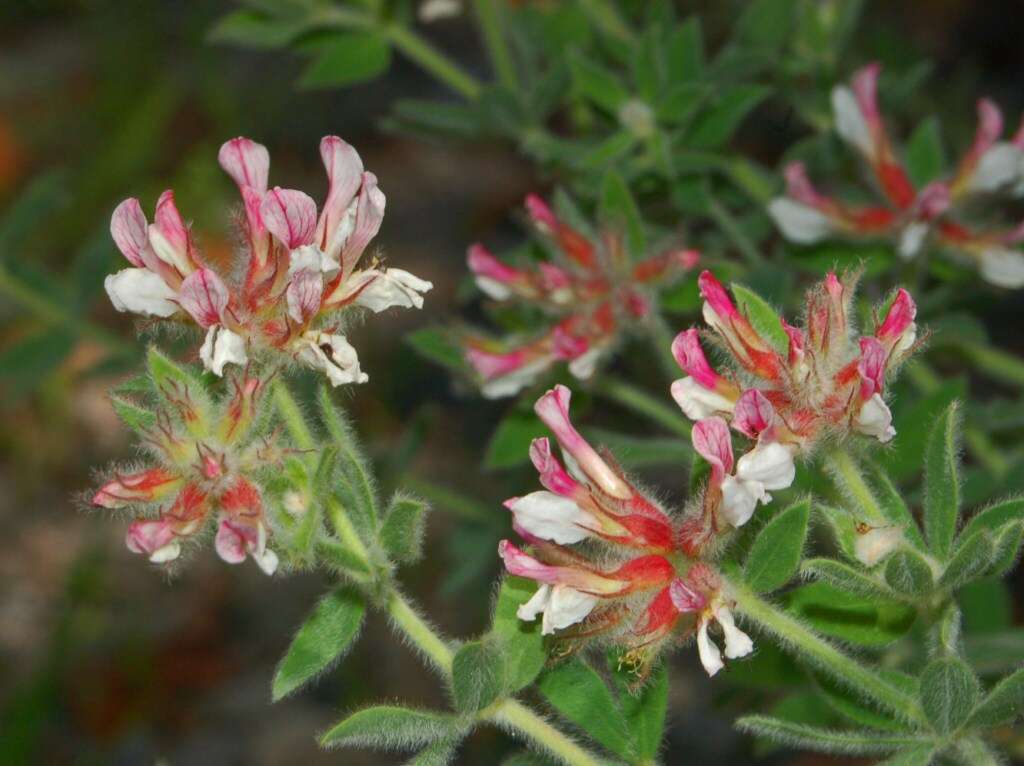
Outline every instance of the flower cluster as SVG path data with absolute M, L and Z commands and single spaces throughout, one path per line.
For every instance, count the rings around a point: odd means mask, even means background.
M 809 244 L 834 236 L 893 238 L 900 256 L 908 259 L 916 256 L 930 235 L 935 237 L 939 245 L 953 253 L 974 261 L 985 279 L 995 285 L 1016 288 L 1024 286 L 1024 254 L 1012 247 L 1024 239 L 1024 224 L 1004 230 L 980 232 L 958 221 L 971 197 L 1005 191 L 1019 195 L 1024 189 L 1024 123 L 1011 141 L 1000 140 L 1004 123 L 999 108 L 987 98 L 978 102 L 978 126 L 973 144 L 962 158 L 951 176 L 916 189 L 897 157 L 887 133 L 877 103 L 878 64 L 870 64 L 855 74 L 850 87 L 839 85 L 831 92 L 836 130 L 865 160 L 884 199 L 883 205 L 860 207 L 846 204 L 819 192 L 811 183 L 802 162 L 794 162 L 786 167 L 787 195 L 771 202 L 768 210 L 785 236 L 796 243 Z
M 133 509 L 139 517 L 130 526 L 125 540 L 130 551 L 146 555 L 153 563 L 166 564 L 179 558 L 184 543 L 200 538 L 216 521 L 215 550 L 227 563 L 239 563 L 250 557 L 266 574 L 273 574 L 278 565 L 278 556 L 266 546 L 270 528 L 265 510 L 264 494 L 257 476 L 280 462 L 283 454 L 271 438 L 253 436 L 253 427 L 264 385 L 254 377 L 243 375 L 230 379 L 234 392 L 222 402 L 212 402 L 200 387 L 183 380 L 163 380 L 160 386 L 161 407 L 155 414 L 131 404 L 132 411 L 145 414 L 147 424 L 139 428 L 144 449 L 160 464 L 143 470 L 117 471 L 92 497 L 93 506 L 108 509 Z
M 734 625 L 726 586 L 712 566 L 683 556 L 682 530 L 658 503 L 636 488 L 617 467 L 610 455 L 598 453 L 573 427 L 569 418 L 570 391 L 561 385 L 539 398 L 534 409 L 561 445 L 564 466 L 553 453 L 548 438 L 535 439 L 529 452 L 545 489 L 505 502 L 513 516 L 513 528 L 531 545 L 529 554 L 506 539 L 499 544 L 499 552 L 509 573 L 534 580 L 540 584 L 534 596 L 519 608 L 518 617 L 529 622 L 541 616 L 544 635 L 574 627 L 571 637 L 605 636 L 628 646 L 633 660 L 646 666 L 645 659 L 674 635 L 696 635 L 701 660 L 710 675 L 723 667 L 720 652 L 709 637 L 709 627 L 716 622 L 724 633 L 727 658 L 743 657 L 752 650 L 752 641 Z
M 567 361 L 570 373 L 579 379 L 588 379 L 628 325 L 651 316 L 656 290 L 696 266 L 699 255 L 693 250 L 670 250 L 642 261 L 631 261 L 622 237 L 608 230 L 593 241 L 559 219 L 541 199 L 531 194 L 526 200 L 526 208 L 535 227 L 554 250 L 555 261 L 539 261 L 534 268 L 516 268 L 501 261 L 478 243 L 468 250 L 468 264 L 481 291 L 496 301 L 515 300 L 538 308 L 552 318 L 546 330 L 522 342 L 512 339 L 497 341 L 473 336 L 464 340 L 466 358 L 479 377 L 483 394 L 491 399 L 514 395 L 558 361 Z
M 709 543 L 723 521 L 737 527 L 747 522 L 758 504 L 770 501 L 768 490 L 787 488 L 794 478 L 794 456 L 810 451 L 821 439 L 859 433 L 887 442 L 895 436 L 891 413 L 883 397 L 886 378 L 916 347 L 915 304 L 907 291 L 899 289 L 874 333 L 855 340 L 849 314 L 856 281 L 851 275 L 842 280 L 832 273 L 808 292 L 805 328 L 794 327 L 780 317 L 760 313 L 757 324 L 734 304 L 724 287 L 706 270 L 699 278 L 704 318 L 734 365 L 723 375 L 708 362 L 696 327 L 678 334 L 671 349 L 686 377 L 674 382 L 670 392 L 686 416 L 697 421 L 693 432 L 694 446 L 712 468 L 703 513 L 688 520 L 687 549 L 696 553 Z M 729 426 L 752 441 L 754 446 L 734 463 Z
M 251 356 L 263 352 L 283 353 L 325 373 L 333 385 L 365 382 L 356 352 L 339 330 L 340 310 L 356 305 L 378 312 L 393 306 L 421 308 L 422 294 L 433 286 L 401 269 L 381 267 L 376 259 L 357 268 L 367 247 L 380 229 L 386 202 L 373 174 L 365 171 L 356 150 L 337 136 L 323 138 L 320 148 L 330 187 L 318 218 L 316 202 L 302 191 L 268 186 L 269 156 L 265 147 L 243 137 L 226 142 L 219 152 L 219 163 L 237 184 L 244 204 L 243 249 L 237 280 L 228 280 L 204 261 L 169 189 L 157 201 L 153 224 L 149 224 L 137 198 L 124 200 L 114 211 L 111 222 L 111 236 L 132 266 L 107 277 L 105 287 L 117 310 L 193 323 L 207 332 L 199 355 L 207 369 L 220 376 L 228 363 L 244 365 Z

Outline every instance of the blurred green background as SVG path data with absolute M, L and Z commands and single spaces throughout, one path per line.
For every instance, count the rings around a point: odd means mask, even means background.
M 464 247 L 478 238 L 500 247 L 519 236 L 507 212 L 544 181 L 505 145 L 426 143 L 382 130 L 379 123 L 396 97 L 445 97 L 442 89 L 399 59 L 382 81 L 345 90 L 311 91 L 295 87 L 302 60 L 286 52 L 253 53 L 215 45 L 206 40 L 211 24 L 233 6 L 225 3 L 13 1 L 0 7 L 0 536 L 0 763 L 79 764 L 386 764 L 404 759 L 373 752 L 321 753 L 313 737 L 341 712 L 383 698 L 433 705 L 444 704 L 434 679 L 376 618 L 342 667 L 316 686 L 272 707 L 268 690 L 273 667 L 325 582 L 317 574 L 267 579 L 251 566 L 230 568 L 209 555 L 195 557 L 181 576 L 170 582 L 123 548 L 124 521 L 108 521 L 82 509 L 95 467 L 132 457 L 134 448 L 110 411 L 104 393 L 140 357 L 129 317 L 114 313 L 102 290 L 103 276 L 121 265 L 108 234 L 110 210 L 125 196 L 139 196 L 148 209 L 163 188 L 173 187 L 207 254 L 224 259 L 230 253 L 229 216 L 237 192 L 215 163 L 217 148 L 224 139 L 245 134 L 270 147 L 272 181 L 322 196 L 325 187 L 316 147 L 321 135 L 335 132 L 356 146 L 388 197 L 388 213 L 378 242 L 391 262 L 435 283 L 423 312 L 388 313 L 351 334 L 371 382 L 343 394 L 386 482 L 455 487 L 461 495 L 431 517 L 427 559 L 406 580 L 440 626 L 454 636 L 483 629 L 497 567 L 493 544 L 508 530 L 500 500 L 533 484 L 529 474 L 479 470 L 481 450 L 506 405 L 483 402 L 413 353 L 402 338 L 407 331 L 457 316 L 465 281 Z M 1024 26 L 1017 1 L 910 0 L 868 3 L 846 71 L 879 54 L 891 61 L 932 60 L 933 67 L 908 112 L 941 114 L 948 135 L 965 144 L 973 130 L 975 97 L 990 94 L 1014 126 L 1024 104 Z M 722 684 L 715 701 L 690 652 L 674 657 L 667 763 L 825 762 L 822 758 L 755 751 L 729 728 L 733 710 L 769 703 L 777 688 Z M 739 146 L 771 167 L 800 130 L 785 114 L 766 109 L 747 122 Z M 457 19 L 430 26 L 426 34 L 476 72 L 488 66 L 467 22 Z M 512 744 L 492 729 L 473 735 L 460 763 L 496 764 Z M 990 315 L 992 334 L 1019 347 L 1020 300 L 1008 296 Z M 739 3 L 679 3 L 686 12 L 700 11 L 712 45 Z M 683 491 L 678 472 L 664 470 L 649 477 L 674 493 Z M 608 412 L 602 418 L 628 432 L 637 426 L 624 413 Z

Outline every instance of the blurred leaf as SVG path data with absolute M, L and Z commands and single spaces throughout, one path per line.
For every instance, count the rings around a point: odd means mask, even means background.
M 584 430 L 590 442 L 609 448 L 624 468 L 633 469 L 653 465 L 677 465 L 689 463 L 693 451 L 689 443 L 677 438 L 664 437 L 632 436 L 609 431 L 602 429 L 589 428 Z
M 693 15 L 682 25 L 672 32 L 668 46 L 669 82 L 685 81 L 689 82 L 699 79 L 703 73 L 704 65 L 704 57 L 703 38 L 700 19 L 698 15 Z
M 533 596 L 537 589 L 536 584 L 523 578 L 507 576 L 502 581 L 494 611 L 491 633 L 501 640 L 506 663 L 508 692 L 514 693 L 531 684 L 543 668 L 547 658 L 539 621 L 526 622 L 518 618 L 517 610 Z
M 581 96 L 615 116 L 621 104 L 629 98 L 629 93 L 617 75 L 577 51 L 570 55 L 569 62 L 573 85 L 575 89 Z
M 993 727 L 1006 724 L 1024 715 L 1024 667 L 998 682 L 982 700 L 973 712 L 970 719 L 970 725 L 974 726 Z
M 412 332 L 405 336 L 405 340 L 420 354 L 426 358 L 454 370 L 464 370 L 466 366 L 462 348 L 456 344 L 450 332 L 443 328 L 435 327 L 429 327 Z
M 435 101 L 407 99 L 402 99 L 393 103 L 391 116 L 384 120 L 384 126 L 389 129 L 411 133 L 431 134 L 462 139 L 471 139 L 479 136 L 481 129 L 481 122 L 478 110 L 472 106 Z
M 918 474 L 925 459 L 925 447 L 928 441 L 929 429 L 952 402 L 966 393 L 966 382 L 960 379 L 943 381 L 936 389 L 922 396 L 918 395 L 906 402 L 904 406 L 894 408 L 894 425 L 897 430 L 896 449 L 882 451 L 876 455 L 878 461 L 895 480 L 905 480 Z
M 599 210 L 599 217 L 602 223 L 614 227 L 621 227 L 631 257 L 636 261 L 646 257 L 646 239 L 643 223 L 638 206 L 627 184 L 616 171 L 612 170 L 606 173 L 603 180 Z
M 19 339 L 0 353 L 0 373 L 9 397 L 16 400 L 38 389 L 42 381 L 50 375 L 63 363 L 74 347 L 76 338 L 73 333 L 64 329 L 51 327 Z
M 986 574 L 1002 577 L 1006 575 L 1014 568 L 1021 552 L 1021 547 L 1024 542 L 1024 522 L 1017 521 L 1007 523 L 998 529 L 995 534 L 992 555 L 992 562 Z
M 935 748 L 929 744 L 924 746 L 914 747 L 899 751 L 890 757 L 878 763 L 877 766 L 929 766 L 935 755 Z
M 365 604 L 361 596 L 351 588 L 344 587 L 334 590 L 325 596 L 300 628 L 279 665 L 273 681 L 272 697 L 276 701 L 296 690 L 327 669 L 348 651 L 360 631 L 365 611 Z
M 341 87 L 370 81 L 386 72 L 391 63 L 391 49 L 387 40 L 376 32 L 344 32 L 333 34 L 329 42 L 317 46 L 317 53 L 301 74 L 299 84 L 302 88 L 312 89 Z
M 455 655 L 452 667 L 452 684 L 453 696 L 456 709 L 464 714 L 478 711 L 493 703 L 502 694 L 505 673 L 504 660 L 499 643 L 487 639 L 467 642 L 461 646 Z
M 394 495 L 385 516 L 380 532 L 380 540 L 385 549 L 394 560 L 409 564 L 420 559 L 423 553 L 423 541 L 425 530 L 425 518 L 429 507 L 427 503 L 417 498 L 400 493 Z
M 768 51 L 775 51 L 784 45 L 793 29 L 796 6 L 795 0 L 754 0 L 747 4 L 736 23 L 735 36 L 738 44 Z
M 745 580 L 755 592 L 766 592 L 778 589 L 787 583 L 797 571 L 806 539 L 811 505 L 810 499 L 804 499 L 778 514 L 758 532 L 746 560 L 744 571 Z
M 424 750 L 420 751 L 414 758 L 407 762 L 405 766 L 446 766 L 452 762 L 456 755 L 461 742 L 461 737 L 454 736 L 439 741 L 427 746 Z
M 922 596 L 931 591 L 934 586 L 932 573 L 927 561 L 919 554 L 908 548 L 902 548 L 891 554 L 885 563 L 884 570 L 885 579 L 890 588 L 901 594 L 908 596 Z
M 695 120 L 687 138 L 686 144 L 689 148 L 710 149 L 719 147 L 728 142 L 748 114 L 764 100 L 771 93 L 768 88 L 758 85 L 737 85 L 723 88 L 720 92 L 716 101 Z
M 529 446 L 533 439 L 543 436 L 546 432 L 545 427 L 531 410 L 523 410 L 513 409 L 501 420 L 490 441 L 484 459 L 485 467 L 495 469 L 508 468 L 524 462 L 528 459 Z
M 956 531 L 960 509 L 960 497 L 958 447 L 958 405 L 953 401 L 934 423 L 926 446 L 925 457 L 925 473 L 924 526 L 931 549 L 941 561 L 948 557 Z
M 945 168 L 945 153 L 943 148 L 939 124 L 935 117 L 929 117 L 920 123 L 911 135 L 906 148 L 906 164 L 908 175 L 915 186 L 920 187 L 940 176 Z
M 41 223 L 67 202 L 70 197 L 68 174 L 61 170 L 52 170 L 43 173 L 32 179 L 7 207 L 0 219 L 0 264 L 16 260 L 22 255 L 21 251 L 27 240 Z
M 241 9 L 225 15 L 215 23 L 208 33 L 208 38 L 211 42 L 228 44 L 262 50 L 270 50 L 286 46 L 311 27 L 308 19 L 300 16 L 290 19 L 278 16 L 273 17 L 255 10 Z
M 945 735 L 950 734 L 962 725 L 971 714 L 977 702 L 980 692 L 979 684 L 973 673 L 964 661 L 955 657 L 945 657 L 934 660 L 927 665 L 921 677 L 920 699 L 925 715 L 938 734 Z
M 370 746 L 390 750 L 410 749 L 427 745 L 452 737 L 459 729 L 456 719 L 450 715 L 395 706 L 376 706 L 357 711 L 327 731 L 320 739 L 321 746 L 328 747 L 339 745 L 354 747 L 365 747 Z
M 851 594 L 823 582 L 818 582 L 796 588 L 783 597 L 790 612 L 806 621 L 814 628 L 825 635 L 869 647 L 881 647 L 889 644 L 906 634 L 916 618 L 916 610 L 912 606 L 883 600 L 875 597 L 869 599 Z
M 539 691 L 556 710 L 606 748 L 619 755 L 629 756 L 631 752 L 627 723 L 620 708 L 603 679 L 595 670 L 579 658 L 572 658 L 543 674 L 537 684 Z

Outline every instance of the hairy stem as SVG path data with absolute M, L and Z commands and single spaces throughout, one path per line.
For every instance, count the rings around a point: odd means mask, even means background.
M 507 727 L 542 745 L 551 753 L 563 762 L 572 766 L 596 766 L 603 762 L 587 751 L 539 715 L 515 699 L 507 698 L 497 702 L 488 718 L 497 725 Z
M 827 454 L 825 458 L 826 467 L 840 492 L 854 500 L 864 513 L 867 521 L 882 527 L 888 523 L 887 519 L 880 507 L 855 460 L 843 448 L 838 448 Z
M 780 639 L 782 646 L 791 650 L 798 656 L 810 659 L 819 668 L 841 682 L 871 698 L 874 703 L 905 719 L 923 722 L 923 714 L 916 699 L 893 686 L 873 671 L 842 652 L 798 620 L 775 606 L 763 600 L 743 585 L 731 582 L 729 586 L 739 611 L 753 622 Z
M 623 381 L 607 377 L 596 387 L 596 392 L 660 425 L 670 432 L 689 441 L 691 434 L 691 427 L 679 411 L 669 406 L 646 392 Z

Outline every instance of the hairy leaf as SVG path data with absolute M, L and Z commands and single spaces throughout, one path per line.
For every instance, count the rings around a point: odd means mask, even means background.
M 754 591 L 763 592 L 774 590 L 786 584 L 797 571 L 807 534 L 811 504 L 809 499 L 804 499 L 778 514 L 758 532 L 747 558 L 744 570 L 744 578 Z
M 620 755 L 629 756 L 631 750 L 627 723 L 620 708 L 603 679 L 593 668 L 578 658 L 573 658 L 552 669 L 540 677 L 537 687 L 548 702 L 565 717 L 609 750 Z
M 950 560 L 939 581 L 940 586 L 951 589 L 958 588 L 980 575 L 989 568 L 993 561 L 994 545 L 992 534 L 987 530 L 982 529 L 972 535 L 956 547 Z
M 739 310 L 749 321 L 753 328 L 781 354 L 786 354 L 788 347 L 788 336 L 783 327 L 780 315 L 765 299 L 745 286 L 734 283 L 730 286 Z
M 425 501 L 397 492 L 392 498 L 380 531 L 380 540 L 385 549 L 395 560 L 406 563 L 414 562 L 422 558 L 425 527 L 425 519 L 429 506 Z
M 942 414 L 932 428 L 925 451 L 925 481 L 924 524 L 930 546 L 935 555 L 941 559 L 948 557 L 955 536 L 960 506 L 959 468 L 957 438 L 958 405 L 954 402 Z
M 884 583 L 878 580 L 873 576 L 842 562 L 825 558 L 813 558 L 805 561 L 800 568 L 803 572 L 852 594 L 869 597 L 876 597 L 888 599 L 897 599 L 901 597 Z
M 1024 713 L 1024 668 L 1021 668 L 998 682 L 981 701 L 975 709 L 970 718 L 970 724 L 974 726 L 991 727 L 1003 725 L 1021 717 Z
M 506 667 L 506 680 L 510 693 L 516 692 L 532 683 L 543 668 L 547 656 L 543 644 L 540 621 L 526 622 L 519 619 L 516 613 L 519 607 L 531 598 L 536 590 L 536 584 L 529 580 L 510 576 L 503 579 L 497 598 L 491 630 L 491 634 L 502 641 Z
M 919 745 L 922 740 L 909 736 L 888 735 L 868 730 L 834 730 L 801 724 L 761 715 L 752 715 L 739 718 L 735 724 L 741 731 L 766 738 L 783 745 L 827 753 L 855 755 L 866 755 L 890 752 L 895 749 Z
M 454 658 L 452 669 L 452 689 L 456 709 L 463 713 L 475 712 L 493 703 L 500 695 L 503 689 L 505 673 L 504 658 L 497 642 L 484 640 L 466 642 L 457 652 Z
M 945 657 L 934 660 L 927 665 L 921 677 L 920 697 L 923 710 L 936 732 L 943 735 L 950 734 L 959 728 L 969 717 L 977 702 L 980 692 L 979 683 L 968 665 L 961 659 L 954 657 Z
M 885 579 L 889 587 L 901 594 L 908 596 L 919 596 L 927 593 L 934 587 L 934 583 L 931 569 L 928 563 L 922 556 L 907 548 L 903 548 L 892 553 L 884 564 L 884 571 Z
M 377 706 L 358 711 L 334 726 L 320 737 L 321 746 L 329 747 L 338 745 L 358 747 L 369 746 L 390 750 L 412 749 L 448 739 L 458 732 L 459 726 L 456 718 L 445 714 L 396 706 Z

